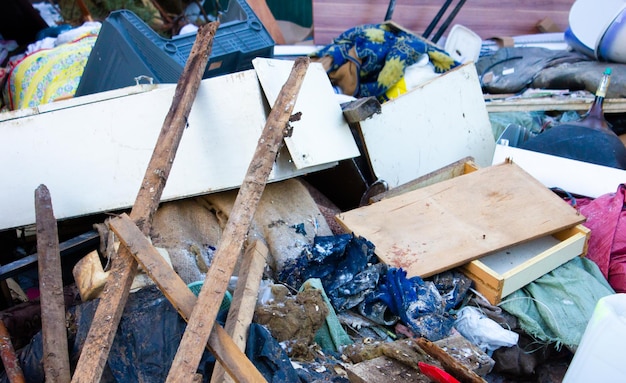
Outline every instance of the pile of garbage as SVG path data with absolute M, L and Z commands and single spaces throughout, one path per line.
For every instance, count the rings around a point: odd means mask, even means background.
M 51 373 L 80 380 L 94 373 L 101 382 L 179 381 L 192 377 L 197 381 L 338 382 L 416 381 L 459 382 L 560 382 L 590 373 L 579 365 L 589 352 L 591 332 L 598 324 L 598 311 L 621 306 L 626 287 L 626 186 L 623 182 L 626 149 L 618 136 L 626 131 L 622 114 L 604 115 L 603 101 L 626 97 L 626 63 L 597 61 L 581 41 L 574 49 L 556 50 L 537 47 L 505 47 L 481 54 L 476 62 L 455 55 L 391 22 L 358 26 L 343 33 L 332 43 L 294 61 L 291 74 L 273 101 L 261 63 L 254 68 L 266 95 L 239 117 L 271 109 L 245 177 L 235 186 L 226 182 L 168 200 L 160 200 L 178 143 L 164 138 L 168 132 L 199 128 L 190 111 L 199 83 L 228 72 L 228 84 L 237 92 L 251 73 L 253 57 L 227 62 L 238 54 L 208 55 L 197 76 L 189 76 L 197 49 L 184 52 L 185 58 L 166 56 L 158 46 L 181 54 L 186 37 L 215 32 L 249 10 L 246 2 L 235 2 L 237 12 L 216 8 L 212 17 L 198 1 L 166 11 L 146 6 L 141 17 L 120 9 L 106 21 L 94 21 L 91 12 L 37 3 L 37 33 L 24 40 L 0 39 L 2 109 L 9 117 L 0 120 L 0 132 L 25 116 L 29 120 L 55 110 L 54 103 L 108 91 L 129 80 L 124 70 L 139 64 L 165 86 L 169 76 L 181 77 L 173 102 L 134 204 L 84 217 L 66 217 L 57 230 L 49 193 L 43 184 L 36 189 L 34 225 L 21 225 L 2 234 L 12 256 L 0 270 L 11 303 L 0 314 L 2 381 L 45 382 Z M 588 113 L 493 112 L 479 120 L 461 110 L 464 134 L 478 136 L 488 121 L 487 136 L 477 139 L 482 151 L 519 149 L 534 159 L 550 154 L 581 170 L 569 188 L 536 181 L 541 176 L 519 157 L 477 166 L 469 156 L 405 182 L 380 177 L 384 171 L 401 172 L 397 166 L 382 167 L 366 134 L 377 115 L 388 117 L 403 98 L 454 100 L 463 85 L 427 88 L 457 74 L 475 86 L 481 106 L 500 100 L 499 94 L 516 94 L 506 101 L 534 98 L 530 90 L 549 89 L 549 97 L 586 95 L 595 101 Z M 322 161 L 310 170 L 297 161 L 312 161 L 291 135 L 305 115 L 292 108 L 310 62 L 321 65 L 341 106 L 327 112 L 342 114 L 349 141 L 340 143 L 359 155 Z M 530 138 L 544 138 L 561 126 L 578 126 L 593 114 L 620 150 L 604 151 L 599 161 L 575 152 L 567 155 L 530 147 Z M 114 36 L 141 31 L 139 49 L 112 43 Z M 579 192 L 591 173 L 601 175 L 602 193 Z M 122 65 L 109 45 L 138 54 Z M 244 31 L 262 35 L 255 54 L 266 55 L 266 30 Z M 226 179 L 239 171 L 231 157 L 221 159 L 232 167 L 217 176 Z M 60 360 L 49 352 L 52 342 L 65 343 Z M 157 14 L 164 19 L 149 34 L 145 28 Z M 412 133 L 396 129 L 397 140 L 411 141 Z M 616 58 L 610 43 L 595 48 Z M 150 35 L 155 30 L 173 32 L 181 37 Z M 434 148 L 443 157 L 459 148 Z M 249 159 L 242 142 L 236 157 Z M 422 163 L 403 161 L 412 172 Z M 53 337 L 54 324 L 60 325 L 62 336 Z M 225 134 L 217 145 L 231 148 Z M 50 305 L 50 290 L 61 300 Z M 79 18 L 76 27 L 62 21 Z M 578 29 L 568 32 L 571 45 Z M 599 144 L 585 140 L 594 152 Z M 193 184 L 190 172 L 182 184 Z M 609 331 L 624 332 L 617 323 Z M 469 141 L 460 150 L 475 149 Z M 59 264 L 47 263 L 52 254 Z M 605 353 L 616 352 L 604 343 Z

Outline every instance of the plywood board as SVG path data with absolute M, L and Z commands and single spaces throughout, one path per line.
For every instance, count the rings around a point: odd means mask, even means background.
M 18 113 L 0 114 L 0 169 L 5 185 L 0 192 L 0 230 L 35 223 L 33 192 L 41 183 L 47 186 L 55 202 L 55 215 L 59 220 L 132 206 L 164 120 L 173 99 L 175 85 L 158 85 L 147 92 L 134 94 L 106 93 L 99 102 L 94 95 L 53 103 Z M 172 200 L 240 187 L 265 123 L 268 111 L 255 71 L 249 70 L 230 75 L 211 78 L 202 81 L 163 194 L 163 200 Z M 324 163 L 310 161 L 308 167 L 297 169 L 286 146 L 280 153 L 268 181 L 277 181 L 331 167 L 351 153 L 351 148 L 346 152 L 338 145 L 331 154 L 325 148 L 309 145 L 305 154 L 314 159 L 318 158 L 317 151 L 324 151 Z M 331 142 L 337 134 L 337 126 L 330 130 L 326 124 L 318 123 L 317 134 Z M 324 110 L 302 117 L 310 121 L 324 116 Z
M 551 234 L 585 221 L 582 215 L 514 163 L 505 163 L 480 169 L 474 172 L 340 214 L 335 218 L 345 229 L 369 240 L 374 244 L 377 256 L 388 265 L 406 270 L 409 276 L 426 277 L 461 265 L 501 249 Z
M 289 150 L 295 165 L 298 169 L 310 166 L 316 163 L 324 163 L 341 159 L 356 157 L 360 155 L 358 148 L 350 131 L 348 124 L 344 119 L 341 107 L 326 72 L 320 63 L 311 63 L 305 77 L 294 107 L 294 113 L 302 112 L 301 120 L 292 122 L 293 130 L 291 137 L 286 137 L 285 142 Z M 269 104 L 273 106 L 293 66 L 293 61 L 261 58 L 257 58 L 252 61 L 258 77 Z M 327 134 L 321 134 L 320 127 L 327 131 L 332 131 L 332 138 Z
M 382 105 L 382 112 L 360 123 L 364 143 L 375 174 L 392 188 L 410 181 L 441 168 L 463 157 L 472 156 L 479 167 L 491 166 L 495 142 L 484 100 L 474 64 L 469 63 L 450 71 L 397 98 Z

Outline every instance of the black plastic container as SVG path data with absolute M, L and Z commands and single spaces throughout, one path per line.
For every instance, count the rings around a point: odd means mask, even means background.
M 103 23 L 97 40 L 90 55 L 75 95 L 81 96 L 134 85 L 139 76 L 151 77 L 154 83 L 177 83 L 195 41 L 196 32 L 167 39 L 159 35 L 134 13 L 127 10 L 120 10 L 111 13 Z M 252 68 L 252 60 L 257 57 L 273 57 L 274 41 L 245 0 L 231 0 L 227 10 L 220 18 L 220 25 L 215 34 L 211 54 L 203 78 L 236 72 Z

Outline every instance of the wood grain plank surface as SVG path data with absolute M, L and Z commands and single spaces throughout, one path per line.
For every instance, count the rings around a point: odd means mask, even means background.
M 520 243 L 544 236 L 583 222 L 586 218 L 514 163 L 507 162 L 480 170 L 337 215 L 336 220 L 347 230 L 370 240 L 376 247 L 375 251 L 380 260 L 391 266 L 405 269 L 409 277 L 414 276 L 427 277 L 466 263 L 492 252 Z
M 539 33 L 535 25 L 548 16 L 563 32 L 568 26 L 569 11 L 575 0 L 526 1 L 504 0 L 479 0 L 466 2 L 460 10 L 444 34 L 445 37 L 454 24 L 460 24 L 471 29 L 483 39 L 499 36 L 512 36 Z M 357 25 L 383 22 L 389 5 L 389 1 L 359 0 L 313 0 L 313 18 L 314 38 L 315 44 L 327 44 L 344 31 Z M 391 20 L 420 35 L 424 32 L 445 1 L 438 0 L 397 0 Z M 435 28 L 435 32 L 454 8 L 458 1 L 454 1 Z

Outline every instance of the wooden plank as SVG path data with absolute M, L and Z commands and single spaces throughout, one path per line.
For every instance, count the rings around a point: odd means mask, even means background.
M 150 231 L 152 218 L 157 209 L 180 142 L 196 95 L 211 51 L 214 36 L 219 23 L 215 22 L 202 26 L 198 31 L 197 36 L 176 88 L 175 94 L 161 130 L 130 215 L 147 235 Z M 113 260 L 109 277 L 102 294 L 79 358 L 72 381 L 76 383 L 92 382 L 96 383 L 100 381 L 133 280 L 137 270 L 137 263 L 125 246 L 121 250 Z
M 344 117 L 349 124 L 357 123 L 371 117 L 375 114 L 380 114 L 382 111 L 381 103 L 375 97 L 371 96 L 369 97 L 363 97 L 347 103 L 341 104 L 342 110 Z
M 188 321 L 198 299 L 180 277 L 171 267 L 134 223 L 127 214 L 123 214 L 109 222 L 111 228 L 146 272 L 155 282 L 166 297 L 184 320 Z M 210 335 L 206 346 L 230 375 L 234 377 L 238 382 L 245 382 L 252 383 L 265 381 L 265 379 L 245 355 L 238 344 L 229 336 L 223 328 L 216 323 Z
M 385 192 L 381 193 L 370 198 L 370 203 L 377 202 L 383 199 L 390 198 L 414 190 L 431 185 L 444 180 L 450 179 L 454 177 L 469 173 L 478 169 L 474 163 L 472 157 L 469 156 L 464 158 L 418 178 L 414 180 L 398 186 Z
M 474 172 L 340 214 L 335 217 L 344 229 L 366 238 L 376 246 L 375 251 L 381 260 L 391 266 L 405 269 L 408 275 L 426 277 L 461 265 L 498 250 L 556 232 L 583 222 L 585 218 L 573 208 L 514 163 L 505 163 L 473 171 Z
M 347 365 L 346 369 L 350 383 L 377 383 L 384 382 L 407 383 L 427 383 L 432 381 L 420 373 L 418 369 L 409 366 L 395 359 L 385 356 L 381 356 L 376 358 L 368 360 L 351 365 Z
M 269 253 L 267 246 L 260 240 L 255 240 L 245 251 L 238 278 L 237 284 L 226 320 L 225 327 L 226 332 L 233 340 L 243 353 L 246 348 L 248 330 L 253 318 L 257 303 L 260 284 Z M 234 382 L 230 377 L 224 375 L 224 369 L 219 365 L 215 365 L 211 379 L 211 383 Z
M 31 191 L 44 182 L 55 194 L 55 213 L 57 220 L 132 207 L 135 197 L 175 91 L 174 84 L 162 84 L 153 88 L 143 85 L 48 104 L 14 113 L 0 113 L 0 174 L 12 181 L 12 187 L 0 189 L 0 230 L 35 223 Z M 162 201 L 180 199 L 239 187 L 267 119 L 268 109 L 255 70 L 250 70 L 202 80 L 188 120 L 188 125 L 162 197 Z M 301 143 L 298 135 L 291 138 L 304 152 L 300 152 L 312 165 L 301 168 L 297 168 L 288 147 L 282 148 L 268 180 L 274 182 L 334 167 L 339 160 L 359 155 L 349 129 L 337 104 L 316 103 L 307 105 L 308 111 L 298 123 L 315 129 L 316 141 Z M 334 100 L 333 90 L 319 85 L 303 92 L 312 94 L 306 97 L 322 97 Z M 136 93 L 136 88 L 147 91 Z M 316 157 L 325 162 L 315 162 Z
M 492 99 L 486 101 L 486 108 L 489 113 L 496 112 L 518 112 L 541 111 L 587 111 L 593 101 L 593 94 L 589 97 L 585 98 L 557 98 L 553 97 L 525 98 Z M 626 99 L 605 99 L 603 106 L 604 113 L 622 113 L 626 112 Z
M 50 193 L 47 187 L 42 184 L 35 191 L 35 207 L 37 219 L 37 250 L 39 255 L 38 268 L 43 344 L 43 363 L 46 382 L 55 383 L 69 383 L 71 379 L 66 327 L 65 323 L 66 313 L 63 289 L 62 273 L 57 226 L 53 211 Z
M 436 344 L 437 343 L 432 342 L 425 338 L 418 338 L 417 341 L 418 346 L 435 359 L 439 361 L 447 372 L 451 374 L 457 379 L 465 383 L 487 383 L 484 379 L 478 375 L 473 371 L 450 355 Z
M 457 331 L 453 330 L 449 336 L 434 342 L 437 346 L 470 370 L 482 377 L 487 375 L 493 369 L 495 362 L 487 353 L 471 342 Z
M 365 146 L 374 172 L 379 179 L 386 181 L 391 189 L 436 170 L 466 156 L 472 156 L 479 167 L 489 166 L 492 161 L 495 141 L 476 71 L 475 66 L 469 63 L 452 70 L 397 98 L 383 104 L 381 114 L 377 114 L 360 123 Z
M 488 39 L 495 36 L 512 36 L 539 33 L 535 25 L 548 16 L 563 32 L 568 26 L 569 11 L 575 0 L 527 1 L 522 2 L 513 0 L 478 0 L 466 2 L 450 25 L 460 24 L 471 29 L 483 39 Z M 341 33 L 348 29 L 361 24 L 380 23 L 384 20 L 389 2 L 370 0 L 312 0 L 314 40 L 316 44 L 328 44 Z M 440 0 L 411 1 L 397 1 L 392 20 L 420 35 L 424 32 L 443 4 Z M 456 3 L 454 2 L 435 29 L 436 32 Z
M 202 355 L 202 350 L 208 339 L 220 306 L 229 281 L 240 254 L 243 243 L 251 224 L 254 213 L 260 199 L 284 136 L 289 134 L 288 124 L 301 86 L 309 64 L 309 57 L 302 57 L 295 61 L 290 75 L 273 107 L 246 175 L 237 196 L 216 251 L 202 288 L 168 375 L 166 382 L 189 382 L 193 380 Z
M 339 159 L 344 159 L 360 156 L 359 151 L 347 123 L 343 118 L 343 114 L 327 74 L 320 63 L 312 63 L 306 75 L 294 109 L 302 113 L 301 120 L 291 122 L 293 129 L 292 135 L 285 138 L 285 143 L 297 168 L 301 169 L 319 163 L 325 163 Z M 262 87 L 270 106 L 274 106 L 282 86 L 288 77 L 289 71 L 293 66 L 293 61 L 276 59 L 254 58 L 253 64 Z M 336 129 L 332 140 L 320 133 L 320 126 L 341 127 L 341 129 Z M 342 157 L 338 158 L 337 153 L 343 153 Z

